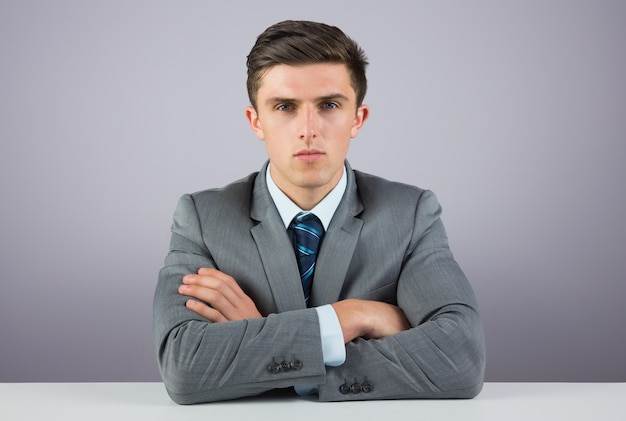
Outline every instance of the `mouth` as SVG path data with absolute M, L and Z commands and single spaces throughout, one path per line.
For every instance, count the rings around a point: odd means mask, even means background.
M 294 156 L 297 159 L 308 162 L 312 162 L 317 160 L 324 156 L 324 152 L 314 149 L 307 149 L 305 150 L 301 150 L 295 153 Z

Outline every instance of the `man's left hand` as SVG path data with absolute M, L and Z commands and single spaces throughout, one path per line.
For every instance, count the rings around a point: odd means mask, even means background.
M 183 277 L 183 283 L 178 290 L 181 295 L 193 297 L 186 302 L 186 307 L 213 322 L 221 322 L 262 317 L 251 298 L 244 293 L 233 277 L 213 268 L 200 268 L 197 274 L 188 274 Z

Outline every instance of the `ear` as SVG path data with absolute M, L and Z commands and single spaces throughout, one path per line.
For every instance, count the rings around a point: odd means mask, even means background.
M 248 106 L 245 111 L 246 117 L 253 131 L 258 138 L 263 141 L 264 139 L 264 134 L 258 114 L 253 106 Z
M 358 108 L 351 130 L 351 138 L 355 138 L 358 134 L 363 125 L 369 116 L 369 107 L 366 105 L 362 105 Z

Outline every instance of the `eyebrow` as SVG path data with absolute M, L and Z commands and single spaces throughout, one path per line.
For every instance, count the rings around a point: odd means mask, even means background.
M 294 104 L 303 102 L 294 98 L 282 97 L 275 96 L 277 97 L 272 97 L 268 98 L 265 102 L 266 104 L 289 103 Z M 316 102 L 322 102 L 334 100 L 341 100 L 348 101 L 349 99 L 346 95 L 339 93 L 333 93 L 335 94 L 326 95 L 321 97 L 315 98 Z

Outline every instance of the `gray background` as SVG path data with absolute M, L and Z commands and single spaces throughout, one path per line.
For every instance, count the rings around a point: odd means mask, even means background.
M 625 284 L 626 193 L 626 1 L 406 1 L 402 2 L 324 1 L 53 1 L 0 1 L 0 381 L 154 381 L 159 379 L 152 347 L 151 308 L 156 276 L 167 250 L 172 212 L 180 194 L 225 184 L 260 168 L 266 153 L 245 122 L 245 58 L 256 36 L 272 23 L 287 18 L 301 18 L 337 24 L 361 43 L 370 58 L 368 103 L 373 113 L 348 155 L 353 167 L 434 190 L 444 207 L 444 219 L 455 255 L 474 285 L 481 307 L 488 343 L 487 381 L 626 381 Z

